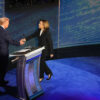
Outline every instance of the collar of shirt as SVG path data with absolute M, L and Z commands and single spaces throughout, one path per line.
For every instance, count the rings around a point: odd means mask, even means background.
M 1 25 L 1 26 L 4 30 L 4 26 Z
M 40 37 L 42 35 L 43 31 L 44 30 L 40 30 Z

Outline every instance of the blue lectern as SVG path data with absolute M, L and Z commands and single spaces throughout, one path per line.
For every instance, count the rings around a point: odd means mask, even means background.
M 40 95 L 43 94 L 43 91 L 39 82 L 39 70 L 40 60 L 42 52 L 42 50 L 45 48 L 43 47 L 33 50 L 27 49 L 25 49 L 18 51 L 12 55 L 9 56 L 16 56 L 15 61 L 17 58 L 17 82 L 18 90 L 19 98 L 22 100 L 31 100 Z M 14 61 L 13 59 L 12 61 Z

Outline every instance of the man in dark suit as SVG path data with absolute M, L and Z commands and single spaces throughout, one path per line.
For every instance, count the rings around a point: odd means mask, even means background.
M 1 18 L 0 19 L 0 85 L 5 85 L 9 82 L 4 80 L 4 79 L 6 72 L 8 64 L 9 53 L 8 46 L 9 48 L 9 44 L 16 45 L 14 46 L 19 46 L 24 44 L 24 42 L 25 41 L 21 40 L 18 42 L 12 39 L 11 38 L 9 35 L 10 34 L 6 31 L 6 27 L 7 29 L 9 25 L 9 19 L 5 17 Z

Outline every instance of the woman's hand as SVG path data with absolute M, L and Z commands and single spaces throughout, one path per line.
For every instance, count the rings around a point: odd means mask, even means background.
M 20 42 L 20 45 L 24 45 L 25 43 L 22 38 L 19 42 Z
M 20 43 L 20 45 L 24 45 L 26 41 L 26 39 L 24 38 L 19 41 Z
M 52 54 L 50 54 L 50 58 L 53 58 L 55 56 Z
M 26 38 L 21 39 L 24 41 L 22 42 L 26 42 Z

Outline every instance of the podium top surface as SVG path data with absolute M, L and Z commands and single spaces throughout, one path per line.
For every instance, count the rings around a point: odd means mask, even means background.
M 37 49 L 32 49 L 34 48 L 30 49 L 26 48 L 28 49 L 22 49 L 13 53 L 8 56 L 10 57 L 16 57 L 25 56 L 27 60 L 28 59 L 29 59 L 38 55 L 41 54 L 43 49 L 45 49 L 45 47 L 41 47 Z

